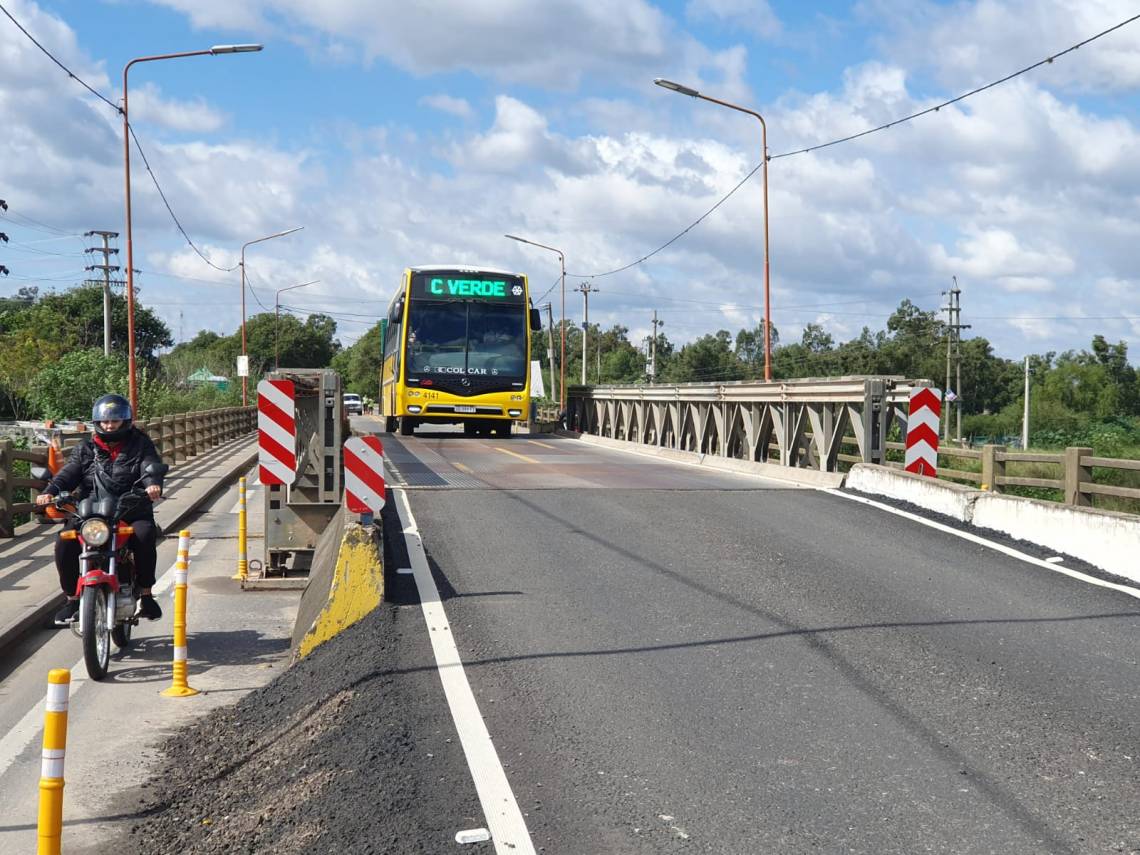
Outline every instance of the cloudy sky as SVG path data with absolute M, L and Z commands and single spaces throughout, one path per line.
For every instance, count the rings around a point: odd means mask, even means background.
M 882 324 L 902 297 L 933 310 L 955 275 L 962 289 L 963 320 L 1005 356 L 1084 347 L 1098 331 L 1140 350 L 1140 295 L 1135 280 L 1140 242 L 1140 20 L 1030 73 L 922 118 L 838 146 L 779 157 L 916 112 L 1041 60 L 1140 12 L 1123 0 L 866 0 L 854 3 L 758 0 L 0 0 L 1 4 L 62 62 L 112 102 L 121 99 L 122 68 L 132 57 L 259 41 L 265 52 L 143 64 L 131 69 L 131 120 L 181 225 L 217 268 L 231 268 L 243 242 L 298 225 L 305 230 L 249 249 L 250 312 L 273 308 L 274 290 L 314 279 L 321 284 L 284 294 L 284 305 L 337 316 L 341 340 L 349 344 L 375 321 L 405 265 L 457 262 L 525 271 L 538 301 L 558 299 L 558 256 L 504 239 L 508 232 L 565 250 L 568 317 L 581 321 L 580 277 L 619 269 L 656 250 L 708 211 L 761 162 L 759 124 L 752 117 L 653 86 L 661 76 L 762 112 L 768 123 L 773 322 L 787 341 L 814 320 L 842 339 Z M 65 287 L 86 276 L 83 231 L 123 227 L 122 139 L 116 114 L 66 75 L 0 14 L 0 197 L 8 201 L 0 261 L 12 270 L 0 289 Z M 759 172 L 702 223 L 644 263 L 594 279 L 590 321 L 626 324 L 635 339 L 646 335 L 655 309 L 673 342 L 757 323 L 762 314 L 763 212 Z M 241 323 L 239 276 L 208 265 L 182 239 L 135 155 L 135 262 L 142 297 L 184 339 L 205 328 L 229 334 Z

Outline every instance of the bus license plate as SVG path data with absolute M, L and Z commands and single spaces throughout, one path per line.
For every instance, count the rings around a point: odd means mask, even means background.
M 476 413 L 476 407 L 474 406 L 456 405 L 454 409 L 458 413 L 469 413 L 473 414 Z

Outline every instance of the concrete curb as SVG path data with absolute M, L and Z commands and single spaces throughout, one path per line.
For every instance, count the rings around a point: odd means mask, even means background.
M 839 488 L 842 484 L 845 476 L 841 473 L 822 472 L 817 470 L 783 466 L 775 464 L 737 459 L 677 450 L 563 430 L 556 430 L 556 435 L 589 443 L 653 457 L 727 471 L 785 481 L 798 486 L 832 488 Z
M 904 501 L 977 527 L 1003 533 L 1015 539 L 1037 544 L 1080 559 L 1109 573 L 1140 583 L 1140 566 L 1135 559 L 1140 552 L 1140 516 L 1060 504 L 984 491 L 872 464 L 856 464 L 848 474 L 845 486 L 860 492 Z
M 294 659 L 302 659 L 319 646 L 354 624 L 380 605 L 384 594 L 383 546 L 371 529 L 347 518 L 347 511 L 342 509 L 336 524 L 328 527 L 318 543 L 310 575 L 310 584 L 303 593 L 293 634 Z
M 201 495 L 193 498 L 186 507 L 178 510 L 170 520 L 159 519 L 160 510 L 156 510 L 156 517 L 165 537 L 176 536 L 181 525 L 196 512 L 199 507 L 215 497 L 255 463 L 257 459 L 256 445 L 240 462 L 230 467 L 221 477 L 216 479 L 212 487 Z M 0 626 L 0 654 L 5 651 L 35 629 L 43 625 L 51 614 L 62 606 L 65 599 L 63 593 L 57 592 L 42 600 L 33 608 L 5 626 Z M 31 522 L 17 529 L 17 536 L 40 527 L 37 523 Z

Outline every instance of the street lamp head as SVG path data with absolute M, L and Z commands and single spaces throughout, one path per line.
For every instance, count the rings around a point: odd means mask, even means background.
M 698 97 L 700 93 L 696 90 L 663 78 L 656 78 L 653 82 L 657 85 L 675 92 L 693 97 Z
M 525 243 L 529 243 L 531 242 L 523 238 L 508 234 L 505 234 L 504 237 L 517 241 Z
M 214 46 L 209 49 L 209 54 L 214 55 L 253 52 L 258 52 L 264 49 L 262 44 L 238 44 L 236 45 L 220 45 Z

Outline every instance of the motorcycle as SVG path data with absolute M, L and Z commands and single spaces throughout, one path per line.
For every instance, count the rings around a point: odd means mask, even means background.
M 77 539 L 82 547 L 80 555 L 80 576 L 76 591 L 80 598 L 79 620 L 70 627 L 82 640 L 86 669 L 93 680 L 102 680 L 108 672 L 112 642 L 119 650 L 130 646 L 132 628 L 138 624 L 137 608 L 139 596 L 134 586 L 134 558 L 128 543 L 133 531 L 132 525 L 121 520 L 143 493 L 139 489 L 145 477 L 160 478 L 170 469 L 167 465 L 151 463 L 144 468 L 143 475 L 127 492 L 117 496 L 92 495 L 78 498 L 63 493 L 47 506 L 62 510 L 75 526 L 60 533 L 60 539 Z

